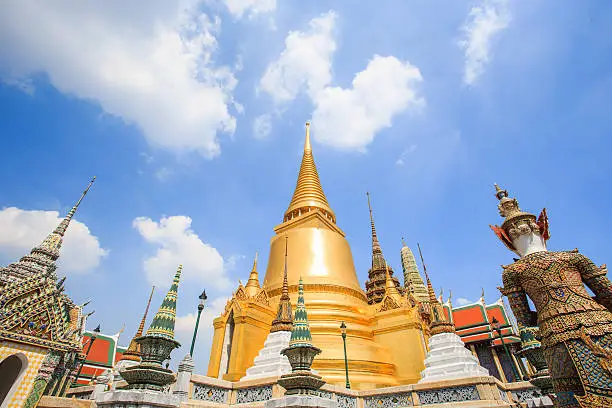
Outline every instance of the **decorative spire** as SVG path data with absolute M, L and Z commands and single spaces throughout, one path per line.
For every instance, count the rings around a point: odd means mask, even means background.
M 257 265 L 258 257 L 258 253 L 256 252 L 249 278 L 245 287 L 248 295 L 252 296 L 256 295 L 260 287 L 258 276 Z
M 324 213 L 326 218 L 335 224 L 336 220 L 335 216 L 329 205 L 321 185 L 312 153 L 310 141 L 310 123 L 306 122 L 306 135 L 303 156 L 294 194 L 287 210 L 284 216 L 284 222 L 309 212 L 314 209 L 319 209 Z
M 55 229 L 52 233 L 48 235 L 40 245 L 32 250 L 32 253 L 43 253 L 50 257 L 54 262 L 59 257 L 59 253 L 65 233 L 73 217 L 82 201 L 97 177 L 94 176 L 74 206 L 73 206 L 65 217 Z
M 371 224 L 372 242 L 372 255 L 373 253 L 372 264 L 374 268 L 376 262 L 382 262 L 386 263 L 384 259 L 379 241 L 377 235 L 374 222 L 370 196 L 369 192 L 366 192 L 368 203 L 369 212 Z
M 424 273 L 426 278 L 428 294 L 429 296 L 429 302 L 433 303 L 437 303 L 437 299 L 432 285 L 427 272 L 426 265 L 423 258 L 419 243 L 417 243 L 417 248 L 418 246 L 419 253 L 423 267 Z
M 444 307 L 441 303 L 442 295 L 442 290 L 440 294 L 440 300 L 436 298 L 435 292 L 432 285 L 427 272 L 426 267 L 419 244 L 417 242 L 417 245 L 425 274 L 427 282 L 427 286 L 429 295 L 429 299 L 431 314 L 431 334 L 434 335 L 442 333 L 455 333 L 455 327 L 446 316 Z M 448 313 L 451 313 L 450 309 Z
M 389 271 L 389 267 L 390 266 L 386 265 L 386 294 L 389 295 L 396 295 L 401 296 L 395 284 L 391 278 Z
M 288 276 L 287 257 L 288 237 L 285 235 L 285 255 L 284 274 L 282 290 L 275 320 L 272 322 L 272 326 L 270 332 L 285 331 L 291 331 L 293 326 L 293 321 L 292 312 L 288 288 Z
M 153 286 L 146 306 L 144 314 L 142 318 L 139 326 L 136 333 L 130 342 L 127 350 L 123 354 L 121 360 L 140 361 L 140 346 L 135 340 L 143 335 L 146 320 L 155 288 L 155 286 Z
M 306 308 L 305 307 L 303 285 L 302 277 L 301 279 L 300 277 L 298 289 L 298 297 L 290 340 L 289 347 L 302 346 L 312 346 L 312 338 L 309 326 Z
M 174 331 L 176 316 L 176 305 L 178 288 L 183 265 L 179 265 L 172 284 L 163 301 L 157 313 L 153 319 L 149 328 L 146 333 L 146 336 L 161 337 L 174 340 Z
M 400 253 L 404 278 L 404 285 L 408 292 L 412 293 L 419 302 L 427 302 L 429 298 L 426 286 L 420 274 L 417 266 L 415 257 L 411 249 L 406 244 L 403 237 L 402 240 L 402 246 Z

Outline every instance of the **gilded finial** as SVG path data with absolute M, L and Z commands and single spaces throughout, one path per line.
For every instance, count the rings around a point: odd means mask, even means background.
M 288 236 L 285 236 L 285 260 L 283 278 L 283 284 L 276 317 L 273 321 L 270 332 L 285 331 L 291 331 L 293 323 L 293 318 L 289 294 L 288 287 L 288 265 L 287 261 L 288 253 Z
M 407 246 L 405 242 L 404 237 L 401 237 L 402 246 L 404 247 L 408 247 Z
M 288 208 L 285 213 L 283 219 L 283 223 L 300 216 L 312 213 L 317 208 L 327 220 L 334 224 L 336 223 L 336 218 L 328 203 L 320 182 L 312 151 L 310 139 L 310 123 L 306 123 L 306 133 L 303 156 L 294 193 Z
M 304 151 L 311 151 L 310 132 L 310 122 L 306 122 L 305 126 L 306 128 L 306 134 L 305 138 Z
M 385 263 L 385 276 L 386 282 L 385 280 L 386 289 L 386 293 L 389 294 L 398 294 L 399 296 L 399 292 L 392 279 L 391 278 L 389 265 Z
M 249 278 L 245 287 L 248 295 L 251 297 L 256 295 L 260 288 L 257 269 L 258 253 L 256 252 L 254 257 L 252 269 L 250 273 Z
M 155 286 L 153 286 L 149 297 L 146 306 L 144 314 L 142 318 L 139 326 L 136 333 L 130 342 L 127 350 L 123 354 L 121 359 L 123 360 L 140 361 L 140 346 L 135 340 L 143 335 L 145 325 L 153 294 L 154 294 Z

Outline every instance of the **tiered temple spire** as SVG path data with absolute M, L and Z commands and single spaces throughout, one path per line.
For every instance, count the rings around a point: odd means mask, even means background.
M 163 301 L 158 311 L 154 317 L 149 328 L 146 333 L 146 336 L 162 337 L 174 340 L 174 330 L 176 318 L 176 307 L 178 288 L 183 265 L 179 265 L 172 284 Z
M 32 249 L 30 254 L 21 258 L 19 262 L 11 264 L 4 268 L 0 274 L 0 287 L 10 282 L 17 281 L 37 275 L 54 272 L 56 268 L 55 262 L 59 258 L 64 236 L 74 215 L 85 196 L 90 189 L 96 177 L 94 176 L 76 203 L 56 228 L 44 239 L 42 243 Z
M 253 263 L 252 269 L 250 273 L 249 278 L 245 287 L 247 294 L 252 297 L 256 295 L 260 288 L 260 286 L 257 268 L 258 257 L 258 253 L 256 252 Z
M 143 335 L 145 325 L 152 298 L 156 286 L 153 286 L 146 306 L 144 314 L 142 318 L 139 326 L 136 333 L 130 342 L 127 350 L 123 354 L 121 360 L 140 361 L 140 346 L 135 340 Z
M 372 304 L 381 302 L 385 293 L 387 268 L 390 276 L 395 286 L 399 288 L 400 284 L 397 278 L 393 276 L 393 270 L 388 265 L 383 255 L 381 247 L 378 239 L 374 222 L 372 209 L 369 192 L 367 192 L 368 204 L 371 224 L 372 244 L 372 264 L 370 269 L 368 272 L 368 279 L 366 282 L 366 292 L 368 303 Z
M 445 313 L 444 308 L 436 296 L 435 292 L 428 275 L 426 267 L 419 244 L 417 244 L 423 267 L 426 278 L 429 298 L 429 302 L 431 310 L 431 322 L 430 326 L 432 335 L 443 333 L 455 333 L 455 326 L 450 322 Z
M 289 347 L 304 346 L 312 346 L 312 337 L 309 326 L 306 308 L 305 309 L 303 282 L 301 278 L 300 279 L 298 289 L 298 297 L 295 314 Z
M 403 237 L 402 240 L 402 247 L 400 251 L 401 258 L 404 277 L 404 285 L 407 290 L 414 295 L 417 300 L 421 302 L 426 302 L 429 300 L 427 289 L 419 272 L 413 252 L 406 244 Z
M 313 156 L 310 141 L 310 123 L 307 121 L 303 156 L 296 186 L 292 199 L 284 216 L 284 222 L 285 222 L 316 209 L 320 210 L 328 220 L 335 224 L 336 218 L 329 205 L 320 182 Z
M 276 317 L 272 323 L 270 333 L 281 331 L 291 331 L 293 326 L 293 321 L 292 312 L 288 288 L 288 278 L 287 255 L 288 237 L 285 237 L 285 255 L 284 274 L 282 290 Z

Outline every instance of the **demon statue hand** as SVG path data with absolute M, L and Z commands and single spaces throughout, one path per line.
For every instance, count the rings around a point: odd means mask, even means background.
M 543 350 L 549 369 L 555 395 L 555 405 L 561 407 L 612 407 L 612 293 L 612 284 L 606 276 L 607 270 L 605 265 L 598 267 L 589 259 L 576 250 L 563 252 L 551 252 L 546 249 L 546 242 L 549 238 L 548 221 L 545 208 L 536 221 L 535 215 L 520 211 L 517 199 L 509 198 L 507 192 L 496 185 L 499 211 L 504 220 L 501 226 L 490 226 L 503 243 L 520 257 L 513 264 L 503 267 L 503 288 L 499 288 L 502 294 L 506 295 L 517 320 L 523 326 L 538 326 Z M 597 295 L 593 299 L 586 290 L 584 283 Z M 536 311 L 530 311 L 528 296 L 535 306 Z

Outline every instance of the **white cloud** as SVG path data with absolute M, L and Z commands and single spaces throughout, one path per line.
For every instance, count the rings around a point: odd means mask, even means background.
M 263 140 L 267 138 L 271 132 L 272 128 L 271 119 L 271 114 L 264 114 L 255 118 L 253 122 L 253 136 L 257 139 Z
M 307 32 L 294 31 L 289 33 L 285 40 L 285 49 L 277 60 L 269 64 L 260 82 L 260 90 L 270 95 L 275 103 L 283 103 L 294 99 L 300 91 L 305 91 L 312 97 L 331 82 L 332 56 L 336 49 L 336 43 L 332 35 L 337 17 L 333 10 L 311 20 Z
M 352 82 L 352 88 L 326 87 L 316 95 L 313 101 L 315 105 L 313 116 L 313 134 L 319 142 L 341 149 L 351 149 L 363 151 L 373 140 L 376 134 L 382 129 L 391 126 L 393 117 L 411 108 L 418 108 L 424 106 L 425 102 L 417 93 L 415 86 L 422 81 L 419 69 L 407 62 L 403 62 L 392 56 L 386 57 L 375 55 L 364 70 L 356 74 Z
M 508 26 L 511 19 L 507 4 L 507 0 L 485 0 L 482 4 L 472 7 L 468 17 L 461 29 L 463 33 L 464 37 L 459 43 L 460 47 L 464 50 L 465 60 L 464 75 L 463 82 L 469 85 L 473 84 L 484 71 L 485 65 L 489 62 L 491 43 L 493 37 Z
M 183 277 L 185 281 L 205 283 L 217 289 L 227 289 L 230 285 L 226 272 L 227 268 L 222 257 L 218 251 L 208 243 L 203 242 L 200 238 L 191 228 L 192 218 L 184 216 L 163 217 L 157 222 L 145 217 L 138 217 L 133 221 L 133 225 L 147 242 L 158 247 L 154 255 L 144 260 L 143 266 L 150 283 L 157 286 L 166 287 L 170 284 L 173 274 L 179 264 L 183 264 Z
M 211 19 L 198 10 L 200 0 L 151 0 L 143 7 L 130 2 L 117 1 L 91 2 L 16 0 L 8 0 L 0 3 L 0 72 L 6 81 L 22 84 L 21 79 L 44 73 L 51 84 L 61 92 L 99 104 L 104 111 L 137 126 L 151 144 L 173 150 L 195 150 L 210 159 L 220 153 L 218 133 L 232 134 L 235 129 L 235 119 L 229 111 L 233 103 L 232 94 L 237 82 L 229 67 L 213 65 L 212 56 L 218 45 L 215 37 L 220 21 Z
M 55 229 L 62 219 L 57 211 L 25 210 L 14 207 L 8 207 L 0 210 L 0 253 L 13 261 L 28 253 L 35 246 L 41 243 L 49 233 Z M 93 235 L 85 224 L 73 219 L 65 235 L 58 263 L 58 270 L 59 274 L 74 273 L 84 273 L 95 269 L 108 252 L 100 246 L 99 239 Z
M 154 174 L 157 180 L 161 182 L 169 181 L 168 180 L 172 175 L 174 175 L 174 171 L 166 167 L 161 167 L 161 168 L 157 170 Z
M 459 306 L 461 306 L 469 304 L 474 303 L 474 302 L 468 299 L 461 297 L 454 302 L 455 303 Z
M 276 10 L 276 0 L 223 0 L 230 13 L 236 18 L 240 19 L 247 14 L 249 19 L 251 19 L 260 15 L 272 12 Z
M 405 149 L 397 160 L 395 165 L 402 166 L 405 164 L 405 159 L 417 149 L 417 144 L 413 144 L 409 146 L 409 147 Z
M 385 57 L 374 55 L 364 70 L 356 74 L 350 88 L 332 87 L 332 60 L 336 47 L 334 32 L 337 15 L 331 11 L 309 21 L 309 30 L 304 32 L 296 31 L 289 33 L 285 41 L 285 48 L 278 59 L 269 64 L 260 82 L 259 90 L 269 94 L 277 105 L 285 104 L 294 99 L 301 93 L 305 93 L 314 105 L 313 120 L 313 137 L 320 142 L 339 149 L 349 149 L 363 151 L 381 129 L 391 126 L 393 117 L 409 109 L 424 106 L 424 99 L 417 95 L 416 86 L 423 80 L 419 69 L 408 62 L 403 62 L 392 56 Z
M 208 357 L 212 344 L 212 340 L 214 332 L 213 321 L 216 317 L 220 316 L 224 310 L 226 303 L 230 296 L 222 296 L 208 302 L 202 313 L 199 324 L 197 338 L 194 350 L 194 355 L 200 356 L 194 360 L 196 367 L 195 372 L 202 374 L 207 372 L 207 368 Z M 190 348 L 196 319 L 196 313 L 191 313 L 183 316 L 177 316 L 175 326 L 175 337 L 180 342 L 183 347 L 173 356 L 173 361 L 178 362 L 188 353 Z

